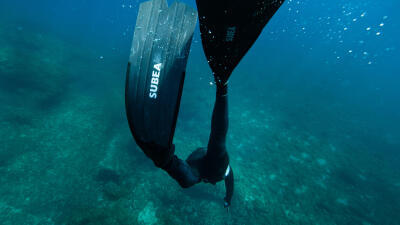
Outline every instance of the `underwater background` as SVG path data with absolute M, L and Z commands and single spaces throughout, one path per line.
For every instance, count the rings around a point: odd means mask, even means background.
M 163 171 L 155 167 L 136 145 L 131 135 L 125 115 L 124 94 L 125 72 L 139 4 L 138 0 L 99 1 L 1 0 L 0 8 L 0 224 L 77 224 L 81 225 L 104 224 L 241 224 L 400 224 L 400 58 L 399 54 L 400 2 L 393 0 L 386 1 L 326 0 L 287 0 L 266 27 L 258 40 L 233 73 L 230 80 L 229 101 L 230 126 L 227 143 L 232 167 L 235 171 L 235 192 L 229 212 L 223 207 L 224 185 L 199 184 L 189 189 L 183 189 Z M 195 148 L 207 145 L 215 89 L 212 76 L 202 49 L 198 24 L 189 58 L 180 111 L 174 141 L 178 156 L 185 159 Z M 195 7 L 195 0 L 184 0 L 189 4 Z

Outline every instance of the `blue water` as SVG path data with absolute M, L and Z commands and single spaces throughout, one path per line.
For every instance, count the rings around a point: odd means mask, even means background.
M 124 99 L 125 73 L 138 7 L 141 1 L 6 1 L 0 3 L 0 224 L 400 224 L 400 109 L 399 2 L 395 1 L 286 1 L 266 27 L 258 40 L 231 76 L 229 94 L 230 125 L 227 144 L 236 179 L 236 188 L 229 213 L 223 207 L 224 186 L 201 184 L 184 191 L 163 172 L 152 164 L 134 143 L 125 118 Z M 197 147 L 207 145 L 215 86 L 202 49 L 199 29 L 197 25 L 188 63 L 187 73 L 174 142 L 177 154 L 185 158 Z M 195 1 L 184 0 L 188 4 L 195 7 Z

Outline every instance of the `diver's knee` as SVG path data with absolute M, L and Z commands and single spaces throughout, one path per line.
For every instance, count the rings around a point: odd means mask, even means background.
M 171 163 L 168 167 L 164 168 L 163 169 L 174 179 L 175 179 L 182 188 L 188 188 L 199 182 L 200 182 L 200 178 L 194 174 L 190 166 L 184 161 L 175 156 L 174 156 Z
M 151 144 L 141 145 L 141 147 L 146 156 L 152 160 L 155 166 L 163 169 L 169 166 L 172 162 L 174 154 L 175 148 L 173 144 L 170 148 L 166 148 L 155 144 Z

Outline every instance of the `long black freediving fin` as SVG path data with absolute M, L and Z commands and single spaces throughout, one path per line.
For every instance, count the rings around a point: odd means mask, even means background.
M 234 69 L 256 40 L 265 26 L 285 0 L 217 0 L 196 0 L 199 15 L 201 36 L 204 50 L 210 66 L 217 82 L 224 84 L 228 81 L 229 77 Z
M 127 117 L 131 131 L 137 143 L 148 157 L 152 159 L 157 166 L 161 167 L 173 154 L 174 149 L 172 144 L 177 118 L 185 75 L 185 71 L 192 39 L 197 20 L 197 11 L 182 3 L 174 2 L 169 8 L 166 0 L 152 0 L 140 4 L 127 71 L 125 97 Z

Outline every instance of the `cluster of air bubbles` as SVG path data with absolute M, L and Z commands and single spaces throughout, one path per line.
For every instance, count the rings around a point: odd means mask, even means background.
M 298 1 L 289 0 L 288 3 L 289 5 L 290 3 L 289 9 L 288 7 L 289 12 L 293 12 L 297 14 L 301 13 L 300 12 L 300 9 L 296 7 L 296 5 L 300 5 L 301 3 L 302 2 Z M 293 5 L 295 6 L 290 6 Z
M 389 22 L 388 15 L 375 16 L 376 14 L 368 12 L 374 10 L 371 3 L 355 4 L 343 1 L 343 6 L 328 5 L 328 3 L 320 3 L 324 11 L 316 14 L 309 10 L 311 4 L 317 4 L 313 1 L 303 0 L 290 0 L 286 1 L 287 12 L 285 24 L 278 29 L 270 29 L 268 38 L 273 41 L 278 41 L 283 37 L 290 37 L 301 43 L 299 45 L 310 51 L 317 48 L 312 45 L 316 44 L 325 48 L 324 51 L 332 51 L 334 61 L 327 59 L 330 62 L 344 62 L 350 59 L 358 61 L 363 64 L 371 65 L 376 63 L 377 59 L 387 52 L 395 50 L 393 46 L 381 46 L 388 44 L 384 36 L 384 29 Z M 318 43 L 314 42 L 317 38 Z
M 369 65 L 373 64 L 373 59 L 377 58 L 377 54 L 369 54 L 367 50 L 364 50 L 371 46 L 365 45 L 364 46 L 365 42 L 364 40 L 360 40 L 359 39 L 358 44 L 362 46 L 361 49 L 355 50 L 351 49 L 347 50 L 347 53 L 351 56 L 355 58 L 356 58 L 361 55 L 360 59 L 364 60 L 362 61 Z M 374 35 L 378 38 L 380 38 L 383 34 L 383 27 L 385 26 L 385 22 L 384 21 L 389 17 L 387 16 L 383 16 L 381 20 L 382 21 L 378 23 L 373 25 L 369 25 L 364 28 L 366 33 L 364 36 L 366 39 L 367 37 L 370 42 L 375 40 L 371 40 L 371 36 L 369 35 Z M 360 24 L 354 24 L 356 23 L 363 20 L 367 16 L 367 12 L 365 11 L 363 12 L 357 16 L 353 16 L 351 20 L 352 23 L 348 23 L 345 25 L 343 30 L 345 31 L 349 30 L 349 26 L 353 26 L 355 31 L 356 32 L 360 32 L 360 29 L 356 29 L 360 26 L 364 26 L 362 25 L 366 23 L 366 21 L 362 21 L 364 22 Z M 346 16 L 350 16 L 353 14 L 350 12 L 345 11 L 347 10 L 343 10 L 343 14 Z M 343 43 L 340 39 L 339 43 Z M 354 33 L 350 34 L 354 36 Z M 362 31 L 364 29 L 361 29 L 361 33 Z M 356 53 L 358 50 L 358 54 Z M 339 58 L 337 57 L 337 59 L 341 59 Z
M 374 28 L 370 26 L 369 26 L 365 28 L 366 31 L 373 32 L 376 36 L 380 36 L 382 35 L 382 31 L 381 31 L 383 28 L 385 24 L 386 23 L 382 22 Z M 389 17 L 385 16 L 382 19 L 383 21 L 387 19 Z

